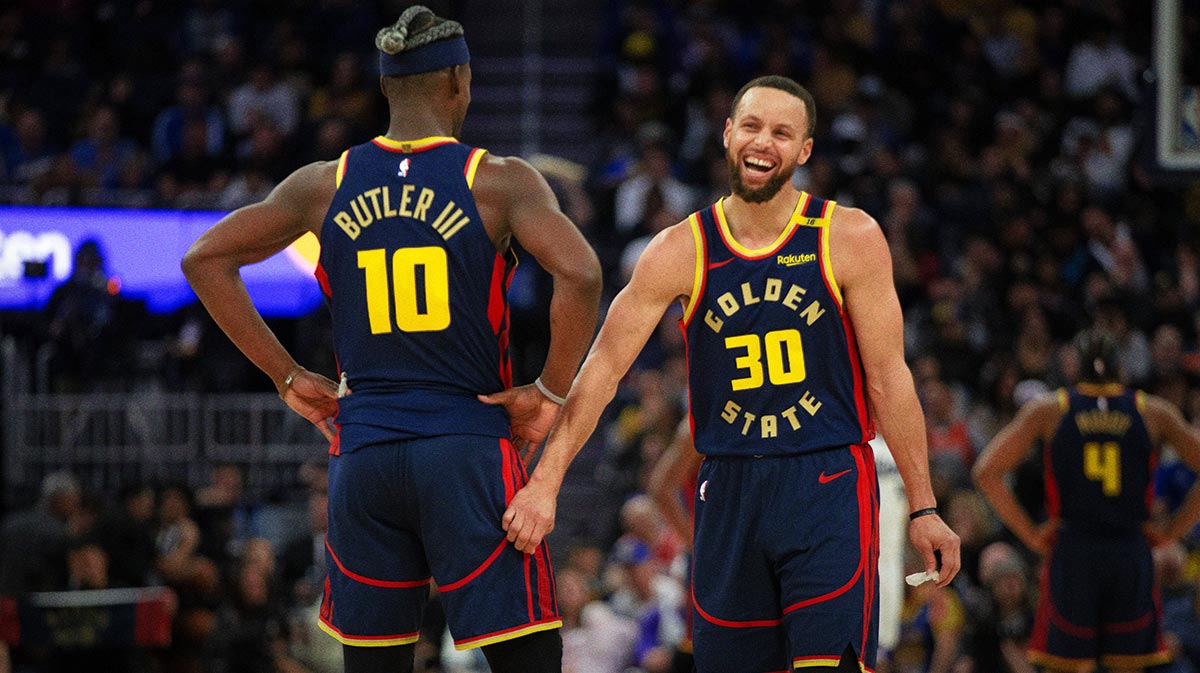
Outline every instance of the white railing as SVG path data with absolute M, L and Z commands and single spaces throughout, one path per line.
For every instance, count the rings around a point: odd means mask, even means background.
M 245 468 L 247 495 L 258 500 L 294 481 L 299 464 L 325 456 L 326 446 L 319 434 L 308 422 L 292 413 L 272 394 L 207 395 L 152 392 L 69 395 L 19 394 L 4 399 L 4 491 L 8 506 L 29 502 L 44 474 L 61 469 L 72 471 L 90 492 L 112 494 L 124 483 L 181 480 L 195 486 L 206 483 L 212 464 L 235 463 Z

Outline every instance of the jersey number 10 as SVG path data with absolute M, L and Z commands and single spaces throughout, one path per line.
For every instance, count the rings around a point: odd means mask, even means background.
M 387 253 L 384 249 L 359 250 L 357 256 L 358 268 L 364 270 L 369 322 L 372 334 L 392 333 L 393 329 L 391 299 L 395 304 L 395 324 L 402 332 L 424 332 L 445 330 L 451 322 L 449 303 L 448 266 L 445 249 L 437 246 L 398 249 L 392 254 L 390 275 L 393 293 L 388 292 L 389 279 Z

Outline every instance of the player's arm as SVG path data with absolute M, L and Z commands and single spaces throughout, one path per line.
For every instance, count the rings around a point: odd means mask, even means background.
M 904 359 L 902 311 L 893 281 L 891 258 L 887 242 L 877 222 L 861 210 L 838 207 L 830 227 L 830 252 L 834 275 L 840 286 L 846 311 L 854 330 L 865 375 L 868 394 L 881 433 L 886 438 L 904 483 L 911 512 L 937 506 L 930 479 L 924 419 L 910 371 Z M 909 526 L 909 538 L 924 557 L 927 572 L 940 572 L 938 586 L 945 586 L 958 571 L 960 564 L 960 540 L 936 514 L 913 519 Z M 937 563 L 935 552 L 941 552 L 941 569 Z
M 539 381 L 552 396 L 565 397 L 595 331 L 602 280 L 600 265 L 593 250 L 576 226 L 563 214 L 549 185 L 538 171 L 521 159 L 486 157 L 477 178 L 477 191 L 487 194 L 484 200 L 502 202 L 505 214 L 499 226 L 508 225 L 498 237 L 503 242 L 510 233 L 553 278 L 553 293 L 550 306 L 550 345 Z M 560 408 L 534 387 L 529 386 L 480 397 L 486 402 L 504 405 L 510 416 L 514 440 L 540 443 Z
M 1200 431 L 1189 425 L 1177 407 L 1158 396 L 1143 395 L 1143 412 L 1156 442 L 1169 444 L 1191 470 L 1200 473 Z M 1164 544 L 1181 538 L 1194 528 L 1200 520 L 1200 480 L 1196 480 L 1190 489 L 1182 504 L 1170 519 L 1162 533 L 1162 539 L 1156 540 L 1156 544 Z
M 319 235 L 322 222 L 335 190 L 336 161 L 309 164 L 291 174 L 272 191 L 264 201 L 238 209 L 223 218 L 194 242 L 182 260 L 183 272 L 199 298 L 219 326 L 240 350 L 271 379 L 289 406 L 312 422 L 328 437 L 333 437 L 324 420 L 336 414 L 336 385 L 327 379 L 301 369 L 268 327 L 253 304 L 240 275 L 240 267 L 263 260 L 279 252 L 308 231 Z
M 615 395 L 619 382 L 640 352 L 670 303 L 692 294 L 696 251 L 690 228 L 685 224 L 679 224 L 660 232 L 647 247 L 636 266 L 632 279 L 613 301 L 597 338 L 586 358 L 552 430 L 540 460 L 527 485 L 516 494 L 504 516 L 503 525 L 519 550 L 531 553 L 553 527 L 555 500 L 568 466 L 595 428 L 602 412 Z
M 679 497 L 679 485 L 698 470 L 702 457 L 695 449 L 692 439 L 689 420 L 685 419 L 678 427 L 671 443 L 655 464 L 649 476 L 647 490 L 672 529 L 690 548 L 693 544 L 693 527 L 692 522 Z
M 1048 549 L 1047 533 L 1054 527 L 1054 523 L 1041 530 L 1020 504 L 1005 479 L 1030 453 L 1033 448 L 1050 437 L 1062 414 L 1057 394 L 1048 394 L 1026 403 L 1019 411 L 1015 418 L 995 436 L 978 459 L 973 469 L 973 479 L 979 491 L 989 502 L 1003 523 L 1031 550 L 1043 555 Z

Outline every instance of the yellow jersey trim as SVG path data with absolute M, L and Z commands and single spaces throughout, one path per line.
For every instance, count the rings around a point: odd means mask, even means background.
M 340 188 L 346 170 L 346 166 L 348 157 L 349 149 L 346 149 L 341 155 L 338 161 L 335 180 L 335 187 Z
M 459 651 L 463 651 L 510 640 L 534 633 L 560 628 L 562 627 L 562 620 L 558 619 L 550 622 L 540 623 L 491 637 L 469 642 L 464 644 L 455 643 L 455 649 Z
M 467 164 L 465 176 L 468 188 L 471 189 L 480 163 L 487 152 L 487 149 L 477 148 L 472 151 Z
M 1097 384 L 1091 383 L 1080 383 L 1075 387 L 1084 395 L 1091 397 L 1115 397 L 1124 393 L 1124 387 L 1118 383 Z
M 1147 398 L 1145 392 L 1141 390 L 1135 390 L 1135 402 L 1138 412 L 1144 414 L 1146 411 Z
M 408 636 L 394 639 L 380 639 L 356 638 L 352 636 L 345 636 L 324 621 L 319 619 L 317 622 L 318 627 L 336 640 L 345 645 L 360 647 L 379 647 L 411 644 L 418 641 L 419 635 Z
M 456 138 L 445 136 L 432 136 L 414 140 L 397 141 L 381 135 L 373 139 L 376 143 L 391 149 L 406 153 L 417 152 L 425 150 L 438 145 L 458 142 Z
M 1106 667 L 1115 668 L 1145 668 L 1150 666 L 1164 664 L 1170 662 L 1173 658 L 1170 652 L 1164 649 L 1154 653 L 1141 655 L 1122 655 L 1104 654 L 1100 656 L 1100 660 Z
M 682 321 L 685 326 L 689 324 L 699 300 L 706 272 L 705 263 L 704 239 L 698 215 L 693 213 L 687 220 L 693 236 L 695 249 L 695 266 L 692 292 L 684 309 Z
M 822 272 L 838 306 L 840 314 L 844 305 L 843 296 L 833 270 L 831 261 L 830 244 L 831 229 L 829 216 L 833 211 L 834 201 L 827 201 L 821 217 L 815 226 L 819 226 L 822 231 L 819 237 Z
M 1069 394 L 1066 389 L 1060 388 L 1055 393 L 1059 408 L 1061 413 L 1066 413 L 1069 408 Z
M 1078 671 L 1081 665 L 1088 662 L 1094 662 L 1096 659 L 1090 658 L 1075 659 L 1060 657 L 1033 650 L 1028 650 L 1027 655 L 1030 662 L 1048 668 L 1060 671 L 1066 671 L 1073 672 Z
M 841 658 L 808 658 L 806 659 L 793 661 L 793 668 L 796 669 L 812 667 L 822 667 L 837 668 L 841 663 Z M 873 669 L 868 669 L 861 660 L 858 663 L 859 670 L 864 673 L 873 673 Z
M 793 668 L 820 667 L 837 667 L 840 663 L 840 659 L 834 658 L 823 659 L 811 659 L 800 661 L 794 661 Z
M 722 197 L 716 204 L 715 210 L 721 234 L 726 244 L 736 253 L 741 256 L 753 259 L 761 259 L 774 253 L 788 240 L 800 221 L 800 215 L 812 197 L 807 192 L 803 192 L 788 222 L 775 241 L 765 247 L 757 249 L 746 248 L 735 239 L 730 229 L 724 209 L 723 204 L 726 197 Z

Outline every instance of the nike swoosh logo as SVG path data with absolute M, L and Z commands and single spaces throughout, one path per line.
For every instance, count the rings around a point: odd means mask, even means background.
M 827 475 L 822 471 L 818 477 L 819 483 L 824 484 L 828 483 L 852 471 L 852 469 L 846 469 L 846 470 L 836 473 L 832 475 Z

